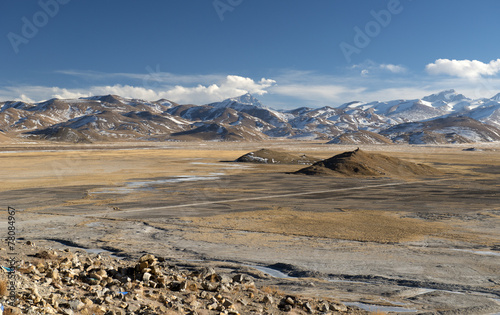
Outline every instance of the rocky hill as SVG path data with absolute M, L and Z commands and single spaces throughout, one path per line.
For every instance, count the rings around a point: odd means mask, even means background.
M 300 155 L 296 155 L 285 152 L 281 152 L 273 150 L 267 149 L 261 149 L 254 152 L 250 152 L 242 156 L 235 160 L 237 162 L 243 162 L 265 164 L 291 164 L 308 165 L 312 164 L 321 160 L 321 159 L 305 155 L 305 154 Z
M 441 171 L 429 166 L 421 164 L 416 164 L 393 157 L 380 154 L 370 153 L 358 149 L 354 151 L 345 152 L 319 162 L 295 172 L 295 174 L 316 175 L 348 176 L 349 177 L 355 176 L 386 177 L 408 177 L 423 176 L 444 175 Z
M 266 107 L 258 100 L 249 94 L 215 103 L 200 105 L 175 103 L 164 99 L 152 102 L 143 100 L 125 98 L 115 95 L 98 96 L 76 99 L 53 99 L 38 103 L 31 103 L 11 101 L 0 102 L 0 130 L 6 138 L 23 138 L 75 142 L 118 141 L 161 141 L 174 140 L 257 141 L 276 138 L 330 140 L 334 143 L 365 144 L 388 143 L 455 143 L 500 141 L 500 96 L 474 100 L 450 90 L 413 100 L 397 100 L 385 102 L 350 102 L 337 107 L 328 106 L 317 108 L 305 107 L 289 110 L 276 110 Z

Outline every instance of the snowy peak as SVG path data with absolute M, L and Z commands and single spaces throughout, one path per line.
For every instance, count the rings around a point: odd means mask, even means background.
M 500 102 L 500 93 L 497 94 L 490 99 L 494 101 Z
M 99 96 L 83 97 L 80 99 L 92 100 L 110 103 L 113 104 L 121 104 L 121 102 L 123 99 L 123 98 L 117 95 L 108 94 L 110 95 Z
M 249 93 L 247 93 L 245 94 L 235 98 L 231 98 L 231 100 L 236 102 L 239 103 L 247 105 L 251 105 L 262 108 L 265 106 L 256 98 L 254 97 Z
M 239 96 L 240 97 L 229 98 L 220 102 L 209 104 L 210 106 L 219 107 L 230 107 L 235 109 L 244 107 L 247 108 L 250 106 L 253 107 L 261 108 L 265 108 L 265 107 L 257 98 L 253 97 L 250 93 L 246 93 L 246 94 Z
M 457 94 L 455 90 L 453 89 L 449 89 L 451 90 L 446 90 L 438 93 L 427 96 L 425 96 L 422 100 L 433 103 L 436 102 L 457 102 L 468 98 L 463 95 L 464 94 Z

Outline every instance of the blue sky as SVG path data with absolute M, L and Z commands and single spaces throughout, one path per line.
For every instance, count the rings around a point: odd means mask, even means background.
M 472 1 L 454 0 L 433 1 L 427 0 L 312 0 L 172 0 L 166 1 L 98 0 L 51 0 L 29 1 L 5 0 L 0 3 L 2 37 L 0 41 L 0 100 L 40 101 L 54 97 L 67 98 L 105 94 L 114 94 L 151 100 L 166 98 L 179 103 L 203 104 L 250 92 L 269 106 L 277 108 L 332 106 L 355 100 L 364 101 L 419 98 L 441 90 L 453 88 L 471 98 L 490 97 L 500 92 L 500 44 L 495 35 L 500 26 L 500 2 L 493 0 Z

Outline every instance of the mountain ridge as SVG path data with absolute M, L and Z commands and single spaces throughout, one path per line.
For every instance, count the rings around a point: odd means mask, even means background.
M 258 141 L 275 138 L 333 140 L 332 143 L 386 143 L 386 138 L 395 143 L 463 143 L 500 141 L 500 92 L 491 98 L 471 99 L 450 89 L 416 99 L 364 102 L 356 101 L 343 104 L 337 107 L 301 107 L 294 109 L 278 110 L 267 107 L 249 93 L 217 102 L 202 105 L 180 104 L 164 99 L 152 101 L 122 97 L 118 95 L 107 95 L 84 97 L 77 99 L 53 99 L 36 103 L 17 101 L 0 101 L 0 129 L 9 137 L 14 139 L 21 138 L 63 141 L 125 141 L 129 140 L 162 141 L 173 140 Z

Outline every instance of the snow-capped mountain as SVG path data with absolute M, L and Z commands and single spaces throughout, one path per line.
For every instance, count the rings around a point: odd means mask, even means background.
M 120 140 L 150 140 L 154 141 L 177 140 L 258 140 L 276 138 L 311 139 L 333 140 L 332 143 L 442 143 L 458 142 L 500 141 L 500 93 L 491 98 L 471 99 L 452 90 L 425 96 L 420 99 L 346 103 L 338 107 L 302 107 L 290 110 L 276 110 L 265 106 L 256 98 L 249 94 L 205 105 L 179 104 L 163 99 L 154 102 L 111 95 L 97 96 L 75 99 L 54 99 L 37 103 L 12 101 L 0 102 L 0 130 L 2 137 L 43 139 L 76 142 L 84 142 Z

